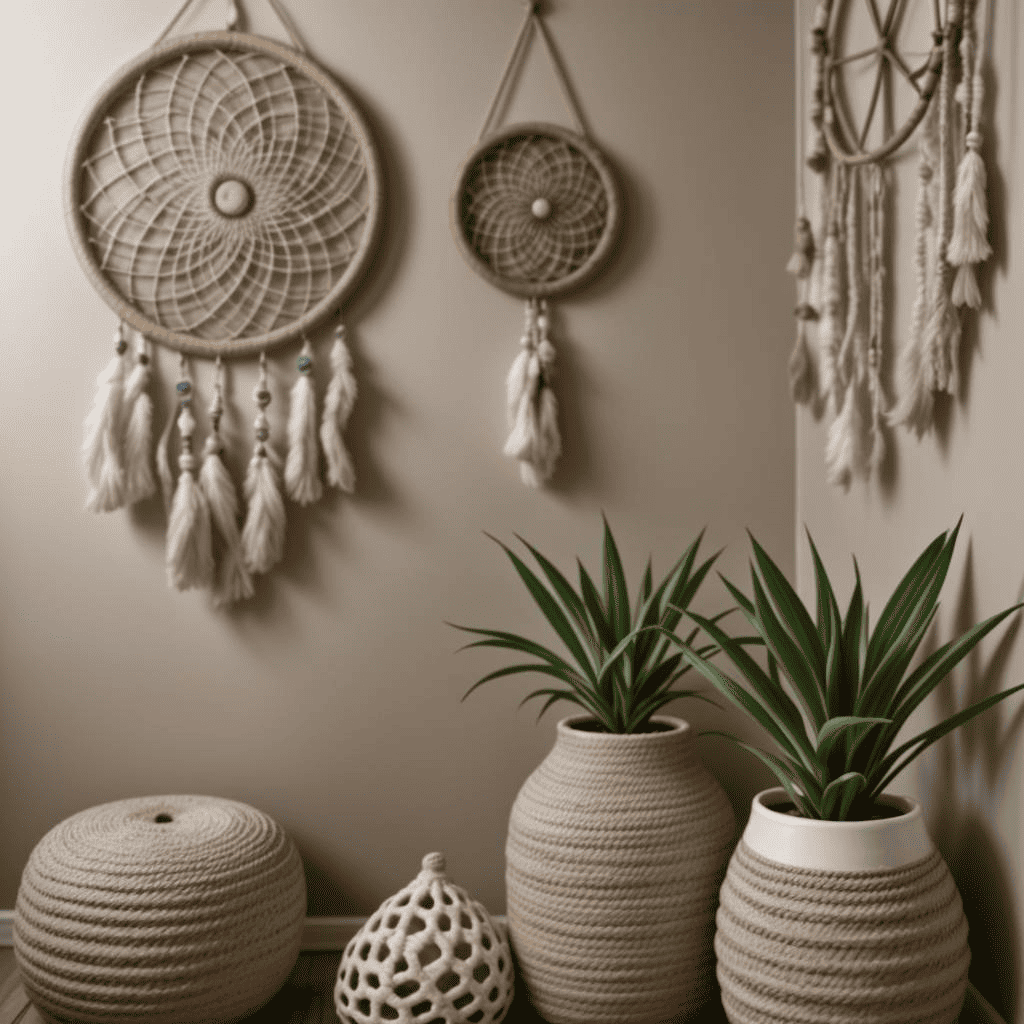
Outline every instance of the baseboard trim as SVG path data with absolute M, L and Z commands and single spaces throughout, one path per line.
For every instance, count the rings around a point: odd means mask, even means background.
M 351 939 L 367 921 L 367 917 L 326 916 L 306 917 L 303 930 L 301 949 L 306 952 L 321 951 L 342 951 Z M 13 910 L 0 910 L 0 947 L 8 947 L 13 945 Z M 505 917 L 499 916 L 495 920 L 503 921 Z

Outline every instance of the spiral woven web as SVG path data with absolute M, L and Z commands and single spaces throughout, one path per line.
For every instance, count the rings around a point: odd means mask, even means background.
M 81 165 L 81 211 L 85 233 L 98 268 L 129 303 L 163 328 L 203 338 L 221 340 L 258 336 L 289 325 L 313 308 L 342 276 L 358 250 L 369 221 L 370 188 L 366 156 L 345 112 L 318 84 L 298 70 L 264 53 L 213 49 L 187 53 L 146 70 L 110 105 L 88 144 Z
M 563 139 L 538 134 L 515 135 L 487 149 L 468 172 L 461 200 L 461 225 L 472 249 L 498 276 L 515 281 L 546 283 L 558 281 L 582 267 L 596 251 L 608 221 L 608 197 L 598 171 L 581 151 Z M 539 198 L 548 201 L 550 212 L 542 219 L 532 209 Z

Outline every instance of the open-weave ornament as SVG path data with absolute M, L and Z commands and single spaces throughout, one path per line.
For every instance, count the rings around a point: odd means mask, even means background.
M 981 156 L 981 62 L 975 20 L 980 0 L 935 0 L 930 49 L 921 40 L 904 44 L 899 37 L 906 19 L 907 0 L 889 0 L 885 6 L 870 0 L 818 0 L 811 31 L 813 79 L 809 117 L 812 131 L 805 163 L 821 177 L 820 244 L 801 247 L 799 225 L 807 224 L 802 169 L 798 164 L 798 245 L 790 266 L 799 281 L 797 346 L 789 363 L 795 400 L 823 404 L 831 418 L 825 455 L 829 482 L 846 486 L 854 476 L 871 476 L 885 459 L 885 430 L 890 423 L 906 425 L 920 435 L 931 427 L 935 394 L 956 394 L 961 327 L 958 307 L 980 305 L 975 267 L 990 254 L 984 166 Z M 917 291 L 911 336 L 902 349 L 896 374 L 897 400 L 891 410 L 884 390 L 887 221 L 891 197 L 886 163 L 915 133 L 919 141 L 920 175 L 916 222 Z M 856 124 L 849 102 L 849 71 L 874 61 L 873 82 L 863 118 Z M 844 54 L 843 39 L 858 15 L 877 36 L 877 46 Z M 896 86 L 910 90 L 912 103 L 901 125 L 889 124 Z M 814 381 L 806 338 L 806 324 L 818 319 L 818 374 Z M 801 251 L 819 266 L 819 310 L 808 304 L 810 271 Z M 803 101 L 803 83 L 798 81 L 798 107 Z
M 581 287 L 600 270 L 612 252 L 622 218 L 619 190 L 605 156 L 588 136 L 579 108 L 535 3 L 530 4 L 475 146 L 460 168 L 450 205 L 452 232 L 462 257 L 483 278 L 504 291 L 526 299 L 526 323 L 521 352 L 513 364 L 507 382 L 510 430 L 504 453 L 519 462 L 523 482 L 536 488 L 550 479 L 561 451 L 557 420 L 557 404 L 552 386 L 555 348 L 547 334 L 549 319 L 547 308 L 538 304 Z M 508 101 L 515 70 L 521 65 L 534 32 L 543 42 L 576 130 L 542 122 L 519 123 L 492 129 L 498 110 Z
M 382 203 L 378 156 L 364 121 L 348 93 L 308 56 L 278 0 L 269 0 L 295 47 L 238 31 L 238 12 L 232 2 L 229 29 L 162 41 L 193 1 L 186 0 L 155 45 L 115 73 L 86 111 L 71 143 L 65 170 L 65 214 L 74 249 L 93 286 L 119 317 L 113 358 L 98 380 L 98 395 L 86 422 L 84 452 L 91 511 L 111 511 L 149 496 L 155 488 L 151 466 L 152 401 L 146 392 L 152 367 L 150 342 L 190 355 L 218 360 L 209 446 L 204 444 L 188 406 L 176 411 L 184 449 L 175 461 L 161 445 L 156 463 L 170 515 L 168 566 L 172 586 L 215 586 L 218 603 L 252 595 L 246 572 L 265 572 L 281 555 L 284 504 L 274 490 L 303 505 L 321 496 L 321 436 L 329 439 L 327 483 L 351 491 L 354 480 L 339 434 L 356 395 L 351 363 L 339 329 L 331 356 L 335 379 L 326 389 L 334 399 L 318 424 L 313 349 L 306 332 L 339 309 L 357 285 L 373 254 Z M 228 492 L 220 422 L 225 412 L 220 360 L 257 356 L 302 337 L 285 454 L 277 452 L 264 413 L 271 397 L 265 371 L 257 400 L 256 441 L 243 505 Z M 215 487 L 216 552 L 233 563 L 210 571 L 184 557 L 197 537 L 209 536 L 210 500 L 199 481 L 199 455 L 210 457 L 206 490 Z M 246 520 L 244 565 L 234 537 L 242 512 Z M 336 397 L 340 392 L 350 397 L 342 417 Z M 191 479 L 175 482 L 174 464 Z
M 473 901 L 462 888 L 449 882 L 445 874 L 445 858 L 440 852 L 425 855 L 420 872 L 410 884 L 385 901 L 347 946 L 340 962 L 334 996 L 338 1015 L 345 1024 L 493 1024 L 505 1017 L 514 996 L 514 968 L 506 936 L 479 902 Z

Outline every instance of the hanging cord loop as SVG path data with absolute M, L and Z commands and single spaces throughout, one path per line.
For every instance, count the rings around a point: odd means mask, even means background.
M 291 41 L 295 49 L 304 54 L 308 53 L 290 18 L 280 4 L 279 0 L 268 0 L 269 5 L 273 10 Z M 184 0 L 175 13 L 170 21 L 154 42 L 153 47 L 159 45 L 171 32 L 192 5 L 195 0 Z M 227 0 L 228 11 L 227 26 L 229 30 L 237 31 L 242 22 L 240 11 L 236 0 Z
M 559 87 L 564 104 L 578 134 L 589 139 L 585 120 L 563 65 L 555 49 L 553 41 L 540 16 L 538 2 L 532 0 L 526 4 L 526 14 L 510 53 L 478 136 L 478 142 L 497 126 L 493 123 L 499 109 L 510 97 L 515 72 L 523 63 L 533 30 L 540 36 Z M 269 0 L 274 4 L 278 0 Z

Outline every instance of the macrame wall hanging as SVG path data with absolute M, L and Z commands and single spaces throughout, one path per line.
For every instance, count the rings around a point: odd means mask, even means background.
M 870 476 L 885 460 L 885 428 L 901 424 L 921 436 L 932 424 L 935 394 L 956 394 L 961 308 L 981 305 L 975 268 L 990 255 L 985 168 L 981 155 L 983 86 L 982 51 L 987 28 L 976 33 L 977 10 L 986 0 L 932 0 L 932 39 L 903 48 L 898 41 L 908 0 L 889 0 L 884 9 L 878 0 L 818 0 L 811 31 L 813 87 L 807 148 L 798 139 L 796 248 L 787 268 L 797 277 L 797 340 L 790 362 L 792 393 L 797 403 L 824 405 L 830 420 L 825 457 L 829 482 L 846 486 L 855 475 Z M 915 241 L 916 291 L 910 336 L 902 348 L 896 371 L 897 399 L 890 407 L 880 373 L 885 360 L 887 213 L 890 202 L 888 161 L 917 132 L 919 154 Z M 846 73 L 872 63 L 871 88 L 863 120 L 856 125 L 848 100 Z M 855 11 L 869 21 L 874 40 L 868 48 L 845 53 L 841 44 Z M 816 243 L 806 204 L 803 159 L 820 179 L 821 210 Z M 910 109 L 900 126 L 892 123 L 894 84 L 910 91 Z M 808 340 L 808 323 L 817 321 L 817 375 Z M 803 108 L 803 77 L 798 63 L 798 112 Z M 812 303 L 813 268 L 818 268 L 818 304 Z M 801 5 L 797 3 L 798 55 Z M 802 135 L 805 121 L 798 116 L 798 131 Z
M 518 461 L 522 482 L 536 488 L 551 478 L 561 451 L 557 403 L 552 386 L 556 353 L 549 334 L 548 300 L 578 289 L 596 274 L 612 252 L 620 221 L 619 191 L 607 161 L 587 132 L 585 122 L 539 12 L 539 4 L 530 3 L 475 146 L 460 169 L 450 205 L 452 232 L 462 256 L 475 271 L 496 287 L 526 300 L 521 350 L 512 365 L 507 382 L 507 411 L 510 432 L 503 453 Z M 521 64 L 534 33 L 542 40 L 576 131 L 548 123 L 519 123 L 496 128 L 493 123 L 510 96 L 515 71 Z
M 85 423 L 84 456 L 91 511 L 108 512 L 151 496 L 160 484 L 168 516 L 166 559 L 169 584 L 177 588 L 208 587 L 219 604 L 252 596 L 254 574 L 266 573 L 283 555 L 287 498 L 304 506 L 322 496 L 321 453 L 329 486 L 352 491 L 355 473 L 341 437 L 357 391 L 342 324 L 336 327 L 330 357 L 331 376 L 318 422 L 313 377 L 315 357 L 307 332 L 343 305 L 370 259 L 382 202 L 377 154 L 363 120 L 348 94 L 308 56 L 278 0 L 269 0 L 295 48 L 240 31 L 239 11 L 229 2 L 228 30 L 163 41 L 193 0 L 186 0 L 153 48 L 119 70 L 86 111 L 70 147 L 65 176 L 65 215 L 76 254 L 96 290 L 119 317 L 112 360 L 98 378 L 98 394 Z M 224 460 L 225 360 L 259 358 L 252 447 L 241 500 Z M 287 420 L 286 455 L 271 432 L 267 408 L 274 399 L 267 369 L 267 351 L 294 343 L 301 345 Z M 153 457 L 152 344 L 181 353 L 174 402 Z M 214 361 L 206 440 L 197 437 L 192 356 Z M 176 460 L 168 450 L 175 427 L 178 439 Z

